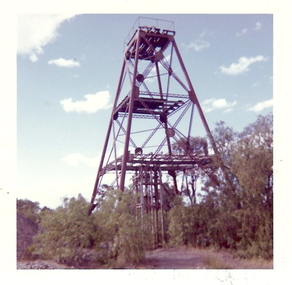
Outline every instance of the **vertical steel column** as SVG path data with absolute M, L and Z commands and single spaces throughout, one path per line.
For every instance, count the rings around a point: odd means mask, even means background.
M 144 209 L 145 205 L 143 189 L 143 178 L 144 170 L 143 172 L 143 167 L 141 164 L 139 172 L 139 189 L 138 187 L 141 197 L 140 195 L 141 199 L 141 218 L 142 230 L 144 230 L 144 223 L 145 219 L 144 215 L 145 213 Z
M 162 174 L 160 166 L 158 171 L 159 175 L 159 181 L 160 195 L 160 199 L 161 217 L 161 227 L 162 243 L 162 247 L 165 247 L 166 240 L 165 229 L 164 213 L 163 210 L 163 191 Z
M 116 108 L 120 93 L 121 89 L 121 86 L 124 74 L 126 60 L 124 57 L 124 59 L 121 72 L 120 75 L 119 82 L 113 107 L 109 123 L 107 132 L 103 149 L 102 155 L 100 160 L 98 169 L 95 183 L 92 196 L 91 199 L 91 209 L 89 210 L 89 214 L 91 214 L 92 210 L 95 208 L 94 203 L 95 198 L 97 194 L 99 181 L 99 174 L 103 166 L 103 164 L 107 148 L 113 122 L 113 116 Z
M 156 228 L 155 237 L 156 245 L 158 245 L 159 241 L 159 232 L 158 234 L 159 222 L 158 212 L 159 210 L 159 196 L 158 189 L 159 185 L 158 180 L 158 173 L 157 169 L 154 169 L 154 181 L 155 205 L 155 213 L 154 211 L 155 217 L 155 230 Z
M 126 166 L 128 159 L 128 154 L 129 142 L 131 130 L 132 121 L 133 109 L 135 97 L 135 87 L 137 70 L 138 66 L 139 54 L 139 50 L 141 35 L 141 31 L 140 29 L 136 35 L 136 45 L 135 58 L 133 74 L 132 81 L 132 88 L 130 98 L 128 116 L 127 127 L 125 141 L 124 150 L 123 155 L 121 173 L 120 184 L 120 188 L 123 192 L 124 191 L 126 171 Z
M 153 243 L 153 249 L 155 249 L 155 227 L 154 212 L 153 197 L 154 183 L 154 175 L 153 170 L 151 170 L 149 171 L 150 175 L 150 205 L 151 223 L 151 228 Z

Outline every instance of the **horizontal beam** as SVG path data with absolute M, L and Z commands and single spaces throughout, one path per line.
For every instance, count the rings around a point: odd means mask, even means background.
M 150 168 L 159 168 L 163 171 L 175 170 L 176 171 L 181 171 L 192 168 L 197 165 L 203 168 L 211 164 L 213 159 L 209 156 L 192 154 L 188 155 L 150 154 L 138 155 L 130 154 L 127 161 L 126 170 L 129 171 L 139 170 L 141 165 L 146 166 Z M 121 169 L 122 156 L 111 162 L 102 168 L 99 174 L 101 176 L 109 172 L 114 171 L 120 171 Z

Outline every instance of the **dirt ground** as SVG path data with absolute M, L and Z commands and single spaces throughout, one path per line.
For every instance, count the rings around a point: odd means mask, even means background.
M 258 260 L 244 260 L 232 257 L 230 253 L 222 251 L 218 252 L 213 250 L 199 249 L 182 247 L 180 248 L 175 248 L 157 249 L 153 251 L 146 251 L 145 261 L 138 265 L 130 265 L 123 268 L 127 269 L 273 269 L 273 261 Z M 77 268 L 64 266 L 52 261 L 17 261 L 17 269 L 79 269 Z
M 146 257 L 145 261 L 137 268 L 150 269 L 200 269 L 205 268 L 204 260 L 202 254 L 201 254 L 193 249 L 181 248 L 170 248 L 166 249 L 159 249 L 152 251 L 146 252 Z
M 213 250 L 199 249 L 183 247 L 179 248 L 175 248 L 159 249 L 152 251 L 146 253 L 146 261 L 137 268 L 152 269 L 273 269 L 273 261 L 259 260 L 245 260 L 237 258 L 232 257 L 230 253 L 222 251 L 218 252 Z

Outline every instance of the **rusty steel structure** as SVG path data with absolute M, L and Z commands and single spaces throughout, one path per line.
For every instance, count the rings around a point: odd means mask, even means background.
M 175 31 L 170 29 L 163 29 L 153 26 L 138 26 L 125 47 L 122 66 L 107 132 L 105 136 L 105 140 L 91 200 L 90 214 L 96 206 L 96 197 L 110 186 L 124 191 L 130 184 L 139 197 L 136 208 L 142 221 L 147 214 L 152 217 L 148 227 L 157 234 L 158 223 L 160 228 L 160 233 L 164 241 L 164 216 L 156 213 L 163 207 L 163 195 L 170 190 L 163 187 L 166 180 L 172 185 L 173 196 L 179 194 L 178 177 L 184 171 L 198 167 L 211 177 L 211 179 L 216 179 L 210 166 L 212 162 L 212 158 L 209 154 L 193 153 L 187 150 L 179 154 L 173 151 L 173 143 L 178 143 L 183 140 L 188 142 L 197 126 L 193 124 L 196 117 L 206 132 L 213 154 L 217 154 L 216 146 L 194 89 L 175 40 Z

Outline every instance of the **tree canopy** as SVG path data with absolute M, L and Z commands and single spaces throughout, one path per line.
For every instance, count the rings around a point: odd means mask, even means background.
M 241 132 L 236 132 L 222 121 L 217 123 L 213 134 L 222 162 L 221 166 L 214 156 L 215 166 L 218 162 L 215 170 L 221 185 L 216 184 L 206 177 L 199 194 L 200 202 L 194 203 L 189 207 L 183 206 L 173 208 L 170 212 L 170 240 L 177 240 L 176 232 L 180 234 L 180 242 L 203 246 L 207 244 L 222 248 L 230 248 L 236 250 L 238 254 L 245 257 L 259 256 L 270 259 L 273 255 L 273 117 L 271 113 L 265 116 L 259 116 L 255 122 L 249 125 Z M 223 167 L 229 178 L 231 185 L 227 183 L 219 166 Z

